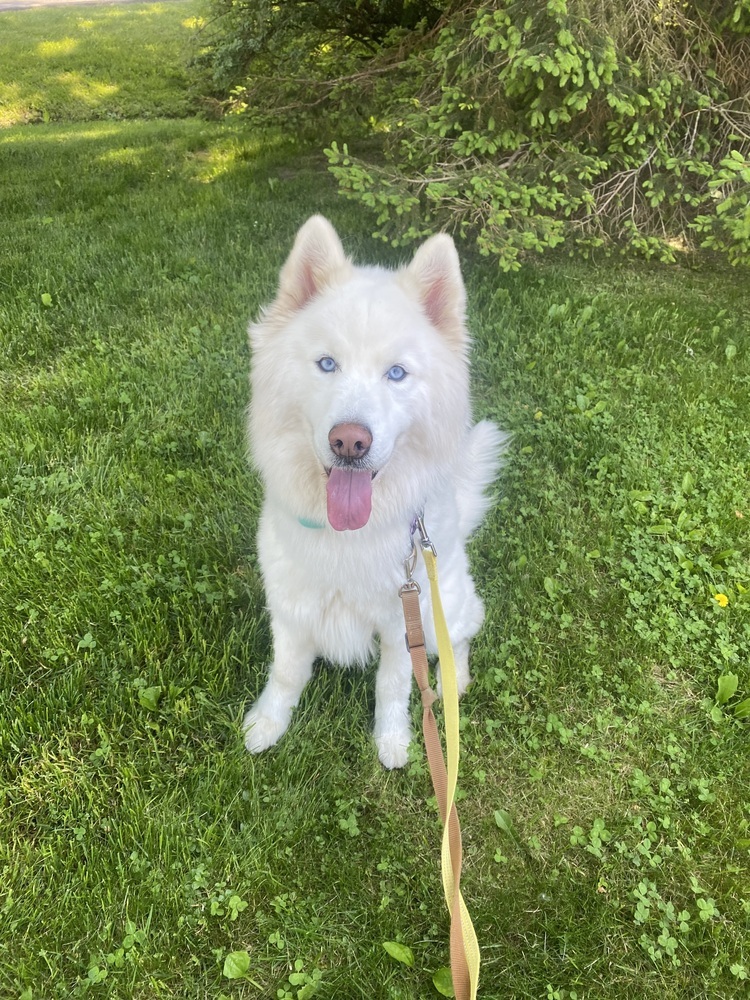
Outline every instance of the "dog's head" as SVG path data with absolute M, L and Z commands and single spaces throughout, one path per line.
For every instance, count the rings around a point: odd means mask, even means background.
M 281 273 L 277 297 L 250 330 L 253 358 L 250 436 L 253 456 L 268 489 L 298 517 L 316 518 L 325 510 L 329 523 L 338 530 L 354 529 L 402 510 L 414 512 L 453 463 L 469 422 L 467 357 L 468 341 L 464 323 L 465 293 L 454 242 L 443 233 L 426 240 L 406 267 L 398 271 L 355 267 L 346 257 L 337 233 L 325 219 L 315 215 L 301 229 Z

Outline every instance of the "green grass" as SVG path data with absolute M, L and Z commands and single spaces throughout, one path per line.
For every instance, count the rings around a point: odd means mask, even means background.
M 166 117 L 183 117 L 194 107 L 185 65 L 195 46 L 200 22 L 196 0 L 182 0 L 178 2 L 100 6 L 56 7 L 0 13 L 0 127 L 22 123 L 37 122 Z
M 13 127 L 0 133 L 0 577 L 0 995 L 8 998 L 301 997 L 364 998 L 436 997 L 430 977 L 449 957 L 439 875 L 439 830 L 421 749 L 402 774 L 382 771 L 371 738 L 373 675 L 319 669 L 280 747 L 255 759 L 244 754 L 239 727 L 243 710 L 262 686 L 270 638 L 252 542 L 261 490 L 244 462 L 243 413 L 247 400 L 246 321 L 270 295 L 297 225 L 313 210 L 328 213 L 360 260 L 389 259 L 353 206 L 339 199 L 319 159 L 232 125 L 186 120 L 67 122 Z M 546 263 L 503 277 L 487 261 L 467 260 L 478 414 L 493 416 L 515 434 L 495 507 L 472 552 L 488 620 L 473 649 L 476 682 L 463 703 L 462 821 L 466 855 L 464 890 L 483 950 L 482 998 L 675 1000 L 744 997 L 750 972 L 750 736 L 741 706 L 750 696 L 749 295 L 740 275 L 702 266 L 673 268 Z M 252 982 L 222 976 L 226 954 L 247 950 Z M 111 8 L 58 12 L 61 34 Z M 395 963 L 381 945 L 394 939 L 414 949 L 414 968 Z M 154 24 L 160 32 L 181 4 L 164 4 Z

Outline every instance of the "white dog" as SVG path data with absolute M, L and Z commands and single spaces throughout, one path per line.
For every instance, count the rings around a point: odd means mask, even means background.
M 490 421 L 471 426 L 467 355 L 469 343 L 464 323 L 465 293 L 454 243 L 446 234 L 427 239 L 409 265 L 398 272 L 351 265 L 331 224 L 315 215 L 301 229 L 281 273 L 277 298 L 249 329 L 253 355 L 249 433 L 251 452 L 266 489 L 258 536 L 258 551 L 271 619 L 274 653 L 265 689 L 244 718 L 245 746 L 254 753 L 272 746 L 283 735 L 318 657 L 344 664 L 366 664 L 379 643 L 374 734 L 381 762 L 387 769 L 405 765 L 411 734 L 409 712 L 411 668 L 399 595 L 415 517 L 421 513 L 438 553 L 442 599 L 456 658 L 459 692 L 469 685 L 468 645 L 482 623 L 483 608 L 470 577 L 464 543 L 482 519 L 489 502 L 483 493 L 496 474 L 504 437 Z M 436 652 L 426 583 L 421 559 L 417 569 L 428 650 Z

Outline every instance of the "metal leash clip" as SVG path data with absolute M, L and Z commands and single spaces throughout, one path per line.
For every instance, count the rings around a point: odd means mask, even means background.
M 435 547 L 427 533 L 422 515 L 418 515 L 415 520 L 415 529 L 419 532 L 420 538 L 420 544 L 423 550 L 430 550 L 435 557 L 437 557 L 437 553 Z
M 411 550 L 404 562 L 404 566 L 406 577 L 406 581 L 399 590 L 399 596 L 412 590 L 417 593 L 421 593 L 421 588 L 413 576 L 417 561 L 417 549 L 416 544 L 412 538 L 412 543 Z

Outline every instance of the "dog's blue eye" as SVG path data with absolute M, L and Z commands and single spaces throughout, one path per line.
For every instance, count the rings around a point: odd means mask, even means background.
M 387 371 L 387 379 L 394 381 L 401 381 L 406 377 L 407 373 L 403 366 L 399 365 L 394 365 Z
M 330 373 L 335 372 L 337 365 L 334 359 L 328 356 L 325 356 L 318 360 L 317 365 L 323 372 Z

